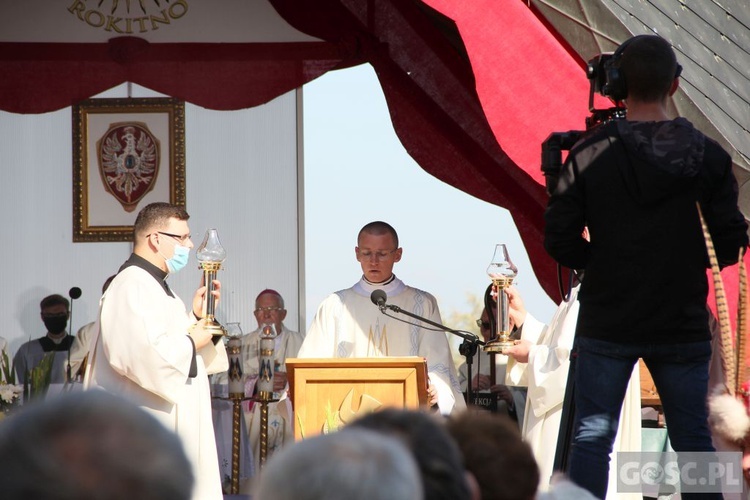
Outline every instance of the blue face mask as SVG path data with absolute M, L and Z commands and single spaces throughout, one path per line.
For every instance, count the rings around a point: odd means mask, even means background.
M 174 248 L 174 253 L 171 259 L 166 259 L 166 265 L 170 273 L 175 273 L 182 269 L 187 265 L 189 258 L 189 253 L 190 249 L 184 246 L 176 244 Z

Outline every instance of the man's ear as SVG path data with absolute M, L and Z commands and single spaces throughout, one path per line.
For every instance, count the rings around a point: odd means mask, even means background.
M 402 248 L 400 247 L 395 251 L 394 256 L 394 263 L 400 261 L 402 256 Z
M 679 86 L 679 77 L 678 77 L 674 79 L 670 88 L 669 95 L 670 97 L 675 93 Z
M 142 248 L 146 248 L 147 247 L 154 251 L 158 251 L 157 245 L 155 241 L 160 237 L 154 233 L 150 233 L 141 240 Z M 136 245 L 138 242 L 136 239 Z

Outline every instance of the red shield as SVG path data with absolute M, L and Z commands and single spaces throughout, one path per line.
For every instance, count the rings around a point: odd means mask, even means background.
M 141 122 L 121 122 L 110 124 L 108 131 L 96 142 L 99 171 L 106 190 L 120 202 L 126 212 L 133 212 L 139 201 L 155 186 L 160 164 L 160 142 L 151 132 L 146 124 Z

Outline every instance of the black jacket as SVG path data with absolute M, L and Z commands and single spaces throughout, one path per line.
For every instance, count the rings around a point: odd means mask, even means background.
M 710 338 L 706 304 L 708 288 L 706 272 L 708 257 L 696 206 L 698 199 L 708 223 L 720 263 L 726 265 L 737 262 L 739 248 L 748 244 L 747 225 L 737 206 L 738 190 L 729 155 L 716 143 L 699 132 L 685 118 L 661 122 L 632 122 L 621 120 L 604 124 L 580 140 L 570 152 L 557 187 L 550 199 L 545 215 L 545 249 L 563 266 L 586 271 L 579 295 L 580 309 L 576 335 L 618 342 L 690 342 Z M 584 226 L 588 226 L 591 243 L 581 237 Z

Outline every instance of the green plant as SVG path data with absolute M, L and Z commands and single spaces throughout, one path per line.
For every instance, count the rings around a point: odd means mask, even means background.
M 3 350 L 0 359 L 0 383 L 4 383 L 8 384 L 15 385 L 16 381 L 15 372 L 14 368 L 8 355 L 7 351 Z
M 32 369 L 29 377 L 30 383 L 30 398 L 45 397 L 51 381 L 52 370 L 55 354 L 54 352 L 46 353 L 38 365 Z

